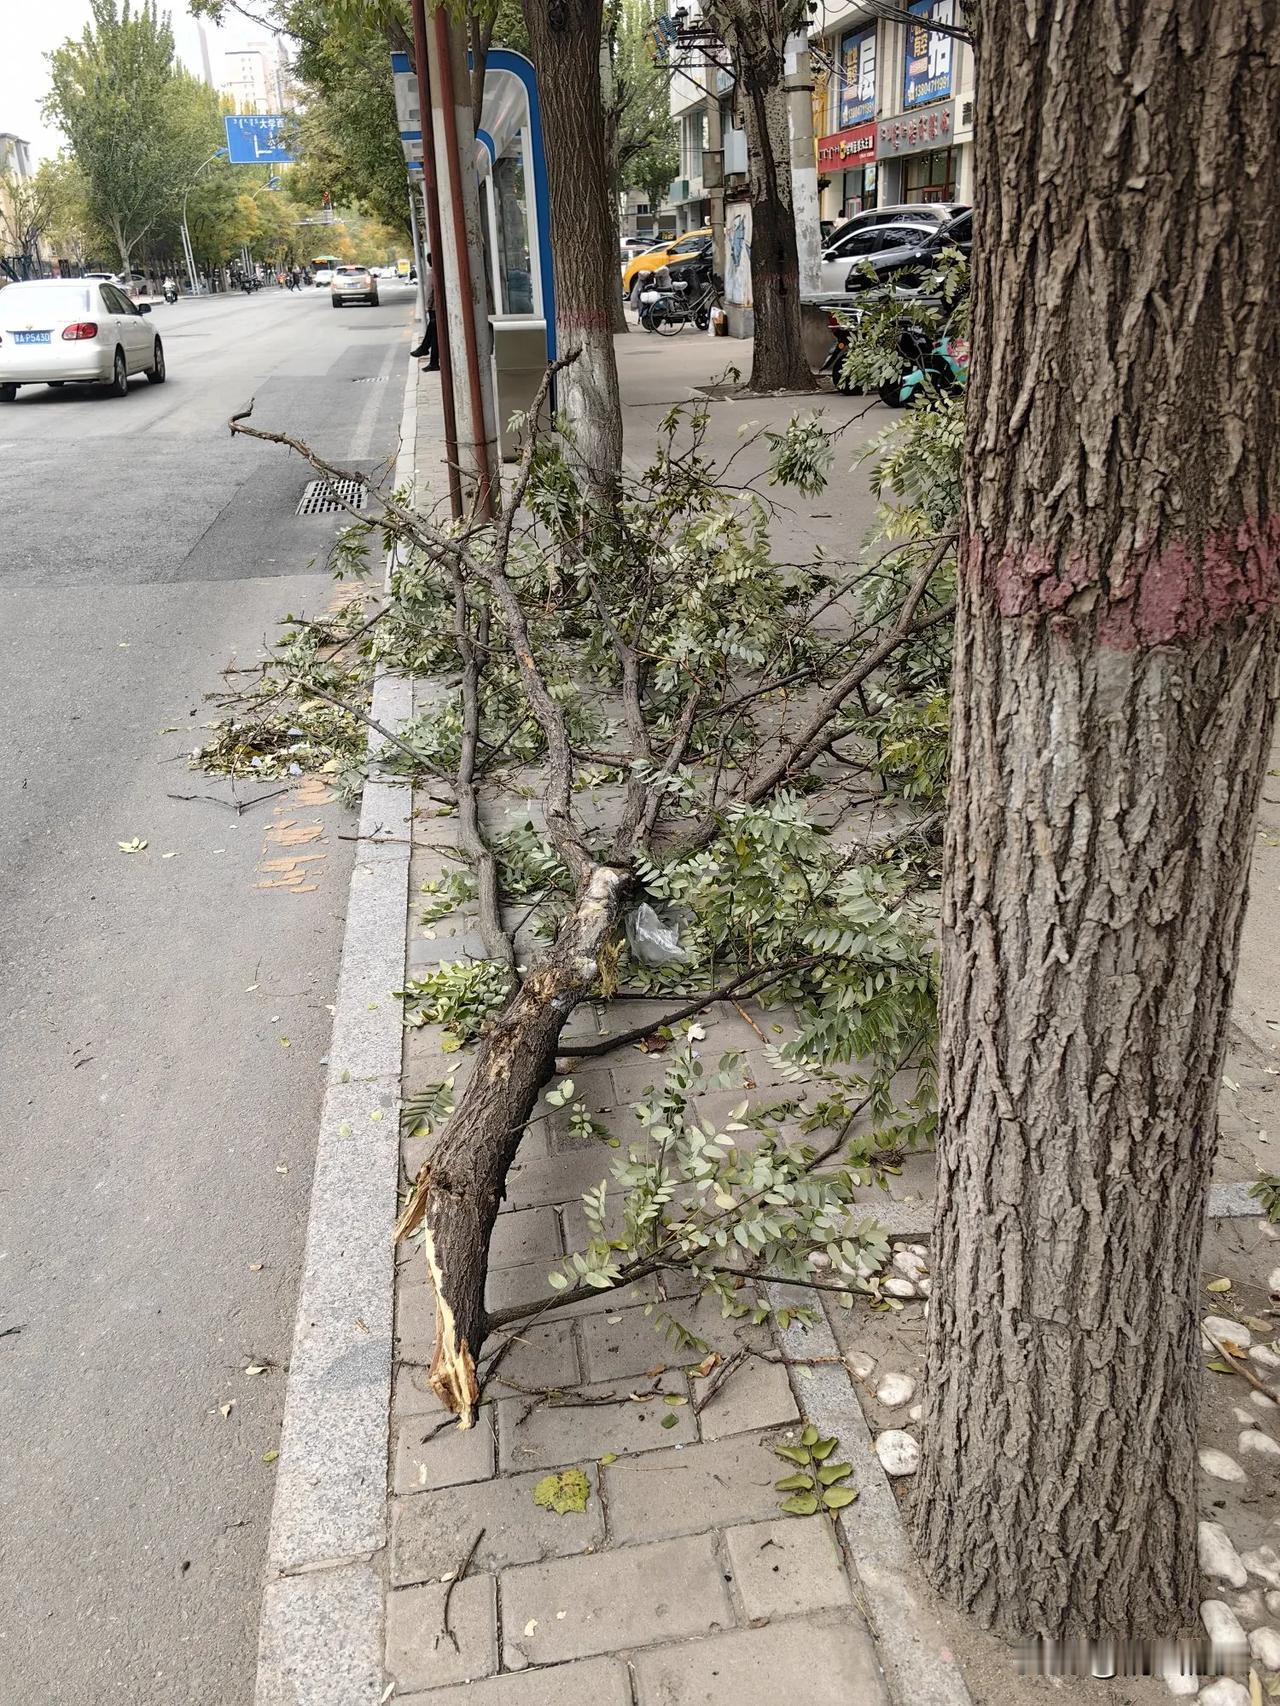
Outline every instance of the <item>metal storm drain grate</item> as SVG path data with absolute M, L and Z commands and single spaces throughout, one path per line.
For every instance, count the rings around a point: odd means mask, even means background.
M 322 479 L 307 483 L 296 511 L 299 516 L 339 511 L 349 507 L 360 511 L 365 507 L 366 489 L 363 484 L 355 480 L 343 480 L 331 481 Z
M 372 376 L 361 376 L 354 379 L 352 383 L 363 384 L 380 384 L 388 382 L 389 376 L 385 375 L 374 375 Z

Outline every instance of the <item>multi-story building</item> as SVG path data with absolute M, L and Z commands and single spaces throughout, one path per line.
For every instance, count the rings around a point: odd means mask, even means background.
M 12 176 L 21 179 L 29 179 L 33 174 L 29 142 L 13 133 L 0 133 L 0 176 Z
M 677 174 L 670 187 L 669 198 L 675 211 L 678 231 L 683 232 L 709 225 L 711 220 L 710 193 L 704 181 L 704 157 L 708 140 L 708 114 L 713 97 L 708 82 L 716 74 L 702 53 L 692 53 L 672 62 L 671 109 L 677 130 L 679 161 Z
M 279 114 L 292 109 L 296 103 L 295 92 L 281 44 L 276 41 L 255 43 L 224 53 L 224 72 L 218 90 L 232 99 L 239 113 Z
M 821 92 L 815 111 L 822 220 L 835 221 L 871 207 L 915 202 L 969 200 L 972 192 L 972 121 L 974 66 L 971 46 L 929 24 L 960 25 L 957 0 L 907 0 L 911 21 L 879 19 L 859 0 L 823 0 L 811 46 Z
M 677 216 L 668 196 L 664 196 L 659 204 L 653 205 L 645 191 L 633 188 L 623 192 L 620 209 L 620 228 L 622 237 L 634 239 L 658 238 L 673 235 L 677 229 Z

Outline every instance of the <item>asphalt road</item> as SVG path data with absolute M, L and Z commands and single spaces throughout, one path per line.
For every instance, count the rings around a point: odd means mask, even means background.
M 224 666 L 256 659 L 286 611 L 324 608 L 334 593 L 322 560 L 337 518 L 294 515 L 310 472 L 296 455 L 228 435 L 226 417 L 255 395 L 255 421 L 309 437 L 318 449 L 366 469 L 395 454 L 412 304 L 408 288 L 392 287 L 380 308 L 330 309 L 327 291 L 214 299 L 156 307 L 170 379 L 117 400 L 87 388 L 33 389 L 0 410 L 0 1506 L 0 1701 L 5 1706 L 238 1706 L 251 1700 L 257 1607 L 283 1395 L 349 869 L 348 813 L 297 791 L 244 811 L 171 795 L 232 792 L 186 766 Z M 146 852 L 122 855 L 118 842 L 145 837 Z

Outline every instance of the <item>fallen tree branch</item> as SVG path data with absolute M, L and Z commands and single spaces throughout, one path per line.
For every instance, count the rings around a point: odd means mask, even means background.
M 637 1026 L 615 1036 L 564 1051 L 564 1058 L 583 1059 L 599 1056 L 618 1048 L 643 1040 L 662 1027 L 672 1025 L 705 1010 L 708 1006 L 744 991 L 749 997 L 791 973 L 808 969 L 824 960 L 827 956 L 813 955 L 762 971 L 758 968 L 740 974 L 728 982 L 692 999 L 685 1005 L 646 1025 Z
M 480 737 L 480 661 L 472 641 L 468 601 L 462 576 L 453 569 L 455 642 L 462 660 L 462 693 L 463 711 L 460 756 L 454 784 L 457 793 L 458 843 L 470 860 L 476 877 L 479 928 L 489 958 L 504 964 L 515 981 L 515 955 L 513 937 L 502 927 L 496 861 L 480 823 L 475 777 L 476 760 Z M 487 653 L 487 611 L 481 615 L 481 643 Z
M 561 1028 L 597 979 L 601 954 L 613 937 L 635 883 L 629 871 L 596 865 L 551 951 L 537 964 L 478 1045 L 473 1070 L 459 1104 L 418 1177 L 396 1229 L 396 1238 L 407 1236 L 421 1224 L 427 1266 L 436 1294 L 436 1341 L 430 1373 L 431 1386 L 448 1408 L 459 1414 L 463 1427 L 472 1425 L 479 1393 L 475 1367 L 488 1325 L 484 1305 L 487 1249 L 512 1161 L 540 1091 L 552 1075 Z
M 451 784 L 453 780 L 396 734 L 360 707 L 338 697 L 319 687 L 306 676 L 295 676 L 295 680 L 307 696 L 317 697 L 359 719 L 392 746 L 411 759 L 418 769 L 432 775 L 437 779 Z
M 821 749 L 813 744 L 819 741 L 844 703 L 895 650 L 915 633 L 935 625 L 948 611 L 933 612 L 914 627 L 912 619 L 929 583 L 945 557 L 955 536 L 944 535 L 914 580 L 895 619 L 879 641 L 833 684 L 787 747 L 759 770 L 733 797 L 744 804 L 758 804 L 797 772 L 808 767 Z M 675 861 L 707 847 L 721 829 L 720 816 L 708 811 L 689 834 L 680 840 L 668 855 Z

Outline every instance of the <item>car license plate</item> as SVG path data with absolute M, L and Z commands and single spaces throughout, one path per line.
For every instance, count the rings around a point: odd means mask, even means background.
M 51 339 L 51 333 L 47 331 L 18 331 L 13 334 L 15 345 L 49 344 Z

